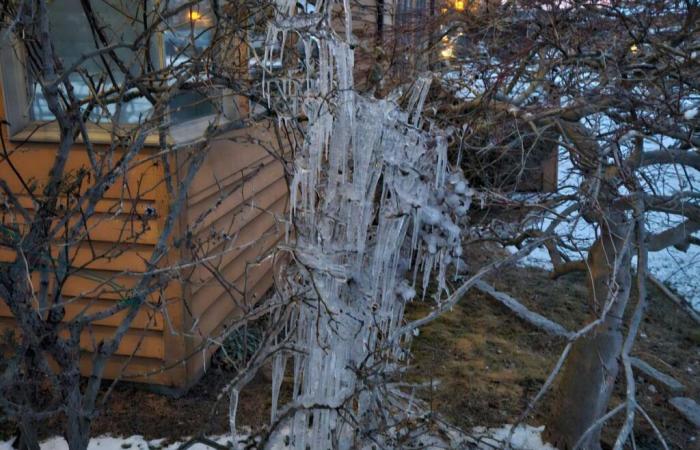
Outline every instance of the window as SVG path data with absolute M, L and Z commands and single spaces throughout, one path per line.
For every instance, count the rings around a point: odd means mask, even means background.
M 181 65 L 192 64 L 212 43 L 214 17 L 208 4 L 203 2 L 196 6 L 187 8 L 172 17 L 164 33 L 164 52 L 165 64 L 178 72 Z M 179 124 L 209 116 L 216 115 L 218 109 L 216 104 L 210 100 L 212 96 L 210 91 L 204 88 L 196 88 L 176 94 L 170 102 L 171 114 L 171 124 Z M 171 2 L 175 8 L 186 1 L 185 0 Z M 201 81 L 201 77 L 196 79 L 191 81 Z
M 211 62 L 215 17 L 207 0 L 192 6 L 185 6 L 188 0 L 148 1 L 124 0 L 95 0 L 88 2 L 77 0 L 48 1 L 50 33 L 56 55 L 64 68 L 76 68 L 69 76 L 75 97 L 84 102 L 82 106 L 94 130 L 108 129 L 105 124 L 116 124 L 126 127 L 140 123 L 150 118 L 153 110 L 151 102 L 129 81 L 165 68 L 168 72 L 158 80 L 162 88 L 172 88 L 168 105 L 171 135 L 175 127 L 184 127 L 190 139 L 204 131 L 212 121 L 220 122 L 239 118 L 235 97 L 210 81 L 207 64 Z M 38 134 L 51 141 L 50 123 L 54 118 L 49 109 L 40 84 L 32 75 L 26 54 L 19 42 L 9 45 L 0 42 L 0 61 L 7 114 L 13 136 L 29 129 L 34 133 L 39 127 L 45 130 Z M 127 48 L 147 30 L 158 16 L 168 18 L 156 33 L 151 34 L 147 44 Z M 91 57 L 97 50 L 123 43 L 127 44 Z M 54 126 L 53 139 L 58 135 Z M 179 88 L 173 89 L 177 80 Z
M 145 28 L 143 6 L 145 2 L 127 0 L 107 2 L 90 2 L 89 6 L 98 22 L 91 25 L 87 12 L 83 10 L 80 0 L 62 0 L 48 3 L 49 26 L 54 49 L 64 68 L 69 68 L 80 61 L 83 56 L 117 42 L 133 42 Z M 69 77 L 76 96 L 80 99 L 86 99 L 93 93 L 103 93 L 103 98 L 109 97 L 106 93 L 118 89 L 124 83 L 125 77 L 124 68 L 120 68 L 115 60 L 125 62 L 127 71 L 136 77 L 145 70 L 146 58 L 149 52 L 136 52 L 123 48 L 116 48 L 114 59 L 107 55 L 84 60 Z M 119 109 L 117 103 L 93 104 L 90 113 L 90 122 L 100 122 L 115 120 L 122 123 L 137 123 L 147 115 L 151 108 L 150 104 L 144 97 L 136 97 L 126 102 L 121 102 Z M 40 84 L 31 75 L 31 71 L 27 70 L 30 104 L 30 120 L 35 121 L 50 121 L 55 119 L 49 109 Z

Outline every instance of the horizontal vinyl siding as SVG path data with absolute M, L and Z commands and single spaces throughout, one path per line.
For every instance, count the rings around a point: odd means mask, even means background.
M 201 316 L 196 328 L 196 332 L 203 336 L 210 336 L 217 339 L 221 324 L 234 321 L 241 311 L 237 303 L 226 294 L 212 304 Z M 267 258 L 260 264 L 249 269 L 247 276 L 247 284 L 243 277 L 236 283 L 238 288 L 246 288 L 248 297 L 251 301 L 258 300 L 273 285 L 272 258 Z
M 157 196 L 157 190 L 163 179 L 159 158 L 154 158 L 149 153 L 144 152 L 136 157 L 129 166 L 126 178 L 122 177 L 117 178 L 103 196 L 108 199 L 135 198 L 147 200 L 154 200 Z M 26 182 L 32 179 L 39 181 L 35 193 L 40 194 L 48 178 L 49 173 L 54 162 L 58 148 L 58 144 L 43 143 L 25 143 L 18 149 L 9 149 L 10 160 Z M 85 170 L 91 167 L 87 152 L 83 145 L 76 145 L 70 150 L 64 174 L 76 174 L 78 170 Z M 20 180 L 15 174 L 3 156 L 0 160 L 0 176 L 6 181 L 13 192 L 27 194 Z M 118 148 L 114 153 L 112 160 L 115 164 L 124 153 Z M 98 152 L 109 147 L 96 145 L 94 149 Z M 86 187 L 92 183 L 84 183 Z
M 65 298 L 63 304 L 65 311 L 65 320 L 71 320 L 79 315 L 92 315 L 108 309 L 115 305 L 115 301 L 97 298 Z M 162 331 L 164 327 L 164 321 L 161 312 L 147 306 L 139 310 L 131 325 L 132 328 Z M 106 318 L 93 322 L 95 325 L 117 327 L 122 321 L 128 312 L 124 310 Z M 11 313 L 5 302 L 0 302 L 0 317 L 11 318 Z
M 146 330 L 129 329 L 124 336 L 118 349 L 115 354 L 125 356 L 136 356 L 160 359 L 162 360 L 164 355 L 164 343 L 161 332 Z M 101 340 L 111 338 L 115 331 L 114 327 L 93 326 L 81 335 L 81 349 L 94 353 Z
M 263 211 L 255 209 L 256 215 L 250 220 L 245 222 L 234 234 L 231 241 L 227 241 L 209 248 L 208 255 L 213 257 L 206 262 L 206 267 L 202 265 L 197 266 L 189 279 L 195 293 L 199 286 L 208 282 L 211 276 L 209 268 L 221 269 L 225 267 L 250 247 L 255 247 L 260 238 L 267 232 L 267 234 L 274 233 L 281 235 L 284 227 L 279 221 L 286 206 L 287 200 L 286 196 L 282 196 Z
M 159 359 L 163 359 L 164 351 L 162 333 L 155 331 L 130 329 L 124 336 L 115 354 L 123 356 L 135 356 Z M 110 339 L 113 335 L 116 328 L 104 326 L 94 325 L 81 332 L 80 347 L 83 351 L 92 352 L 98 347 L 102 340 Z M 0 330 L 12 330 L 17 331 L 16 322 L 10 318 L 0 318 Z
M 222 193 L 230 190 L 231 186 L 235 186 L 243 180 L 249 179 L 257 174 L 263 168 L 275 161 L 274 157 L 266 154 L 262 155 L 253 153 L 250 148 L 244 147 L 236 157 L 243 164 L 247 165 L 241 169 L 232 169 L 231 173 L 222 177 L 218 170 L 215 171 L 210 168 L 206 167 L 200 170 L 207 170 L 207 176 L 198 174 L 193 181 L 189 197 L 189 205 L 194 206 L 200 204 L 206 204 L 207 198 L 218 198 Z M 231 165 L 232 161 L 224 162 L 222 160 L 221 164 Z
M 94 314 L 112 307 L 127 296 L 140 277 L 126 275 L 122 272 L 144 272 L 147 268 L 146 261 L 151 257 L 153 247 L 159 235 L 163 211 L 159 211 L 157 205 L 163 205 L 163 172 L 159 158 L 152 159 L 150 150 L 145 150 L 130 164 L 126 176 L 120 177 L 109 187 L 80 231 L 81 235 L 69 249 L 70 267 L 81 269 L 69 277 L 62 287 L 66 321 L 82 314 Z M 166 325 L 159 306 L 150 307 L 146 306 L 139 311 L 105 371 L 106 379 L 120 376 L 122 363 L 130 359 L 129 371 L 137 368 L 141 373 L 146 369 L 153 371 L 162 366 L 165 353 L 163 334 Z M 9 160 L 25 182 L 32 180 L 37 184 L 33 194 L 40 196 L 47 180 L 58 149 L 58 143 L 25 143 L 18 149 L 10 141 Z M 81 334 L 81 372 L 85 375 L 90 373 L 90 355 L 102 341 L 113 338 L 116 328 L 126 316 L 126 310 L 93 323 Z M 0 158 L 0 176 L 16 194 L 20 205 L 31 213 L 37 206 L 6 158 Z M 91 166 L 84 146 L 75 144 L 70 151 L 65 172 L 67 177 L 74 176 L 80 170 L 90 170 Z M 5 302 L 0 301 L 0 329 L 17 331 L 16 324 Z M 2 224 L 16 226 L 22 232 L 28 228 L 21 215 L 11 211 L 0 217 Z M 14 261 L 17 256 L 13 249 L 0 247 L 0 261 L 7 262 Z M 63 244 L 60 234 L 52 249 L 52 258 L 64 257 L 59 250 Z M 153 293 L 147 300 L 155 306 L 174 299 L 159 299 L 160 293 Z M 154 377 L 152 381 L 172 383 L 168 374 Z M 31 280 L 38 292 L 39 274 L 34 273 Z M 70 218 L 69 225 L 74 225 L 80 218 L 80 212 Z M 117 162 L 123 153 L 119 149 L 114 152 L 113 161 Z M 58 202 L 58 207 L 67 207 L 64 195 Z M 83 185 L 90 186 L 95 175 L 91 175 Z M 96 145 L 95 150 L 99 153 L 109 147 Z M 68 208 L 76 208 L 73 200 Z M 147 210 L 150 218 L 145 219 Z
M 193 231 L 196 233 L 211 225 L 217 220 L 235 211 L 240 211 L 243 207 L 258 206 L 264 208 L 262 205 L 263 199 L 268 199 L 272 190 L 274 195 L 279 198 L 281 192 L 286 190 L 286 183 L 282 171 L 281 165 L 270 161 L 258 171 L 248 176 L 243 180 L 239 179 L 234 184 L 223 189 L 223 198 L 218 195 L 208 197 L 190 206 L 187 216 L 188 222 L 194 227 Z M 218 201 L 222 203 L 212 208 Z
M 147 245 L 119 245 L 109 242 L 90 242 L 84 241 L 68 250 L 68 257 L 71 267 L 81 269 L 89 269 L 109 271 L 142 272 L 147 271 L 147 261 L 151 257 L 153 248 Z M 0 262 L 10 262 L 15 260 L 16 252 L 10 248 L 0 247 Z M 56 259 L 64 256 L 59 254 L 59 247 L 52 247 L 52 257 Z
M 287 194 L 280 194 L 280 188 L 285 189 L 285 181 L 280 179 L 268 187 L 252 200 L 239 206 L 222 217 L 210 226 L 199 230 L 196 237 L 199 244 L 199 251 L 213 258 L 206 263 L 211 266 L 217 266 L 233 257 L 237 251 L 250 245 L 272 224 L 282 219 L 282 213 L 286 205 Z M 202 275 L 201 268 L 196 268 L 191 281 L 196 284 L 206 281 L 209 275 Z M 226 233 L 229 239 L 211 239 L 211 232 Z
M 135 215 L 141 215 L 145 214 L 147 208 L 155 208 L 156 202 L 152 199 L 107 198 L 96 201 L 95 207 L 95 213 L 112 215 L 116 214 Z M 34 209 L 33 199 L 29 195 L 23 194 L 17 194 L 16 196 L 20 204 L 27 209 Z M 65 205 L 65 198 L 59 198 L 59 205 Z
M 221 190 L 221 186 L 226 186 L 243 175 L 255 170 L 261 165 L 265 165 L 275 159 L 263 146 L 257 144 L 257 142 L 263 143 L 267 148 L 277 148 L 272 143 L 273 132 L 261 126 L 254 126 L 222 134 L 212 141 L 207 151 L 206 159 L 194 178 L 190 187 L 189 197 L 190 201 L 189 205 L 193 206 L 204 198 L 210 196 Z
M 162 213 L 156 206 L 156 190 L 163 190 L 162 181 L 163 177 L 161 164 L 156 160 L 150 160 L 147 154 L 132 163 L 125 178 L 118 178 L 96 204 L 94 213 L 90 215 L 72 239 L 75 243 L 69 250 L 72 267 L 117 271 L 127 270 L 140 271 L 146 270 L 145 262 L 148 258 L 161 230 Z M 26 143 L 19 149 L 9 149 L 9 160 L 0 157 L 0 176 L 16 194 L 20 205 L 32 214 L 36 207 L 32 198 L 26 191 L 15 171 L 28 183 L 33 180 L 36 184 L 35 195 L 40 195 L 49 175 L 57 150 L 57 144 L 40 144 Z M 91 167 L 85 148 L 76 144 L 70 151 L 65 172 L 67 178 L 79 170 L 87 170 Z M 6 225 L 16 227 L 23 233 L 29 228 L 22 215 L 13 210 L 0 216 L 0 221 Z M 76 205 L 73 200 L 69 207 L 77 212 L 68 220 L 69 227 L 76 225 L 83 215 L 86 204 L 81 203 L 81 211 L 76 211 Z M 10 248 L 0 248 L 0 261 L 7 262 L 16 259 L 16 253 Z M 54 258 L 58 257 L 59 251 L 65 244 L 65 240 L 59 231 L 52 252 Z M 59 198 L 58 207 L 65 207 L 66 195 Z M 114 156 L 116 162 L 121 152 L 116 149 Z M 104 150 L 104 146 L 96 146 L 96 152 Z M 153 216 L 147 218 L 146 210 Z
M 277 148 L 272 144 L 273 132 L 262 127 L 254 127 L 235 131 L 219 138 L 213 143 L 201 170 L 195 178 L 188 200 L 187 222 L 197 247 L 197 257 L 208 256 L 206 266 L 200 265 L 191 270 L 187 278 L 187 300 L 191 326 L 186 332 L 190 335 L 189 352 L 199 352 L 188 363 L 189 377 L 196 377 L 205 365 L 204 358 L 216 348 L 206 342 L 226 324 L 237 320 L 242 302 L 252 304 L 272 286 L 272 259 L 269 255 L 279 242 L 284 232 L 283 221 L 288 202 L 287 185 L 282 164 L 262 147 Z M 227 282 L 223 284 L 211 274 L 215 270 Z
M 157 241 L 159 230 L 157 221 L 153 219 L 147 220 L 132 214 L 117 214 L 95 213 L 84 219 L 85 223 L 81 223 L 81 218 L 77 213 L 68 220 L 68 226 L 71 230 L 71 242 L 76 242 L 80 240 L 100 242 L 116 242 L 154 245 Z M 18 228 L 22 234 L 29 231 L 29 227 L 21 214 L 12 216 L 6 215 L 0 220 L 4 225 Z M 65 238 L 59 234 L 57 245 L 65 245 Z M 80 229 L 75 228 L 80 222 Z
M 90 298 L 119 299 L 126 298 L 130 292 L 140 281 L 140 277 L 136 275 L 126 275 L 109 271 L 89 270 L 81 270 L 70 277 L 63 285 L 62 293 L 69 297 L 86 297 Z M 153 293 L 150 297 L 151 301 L 157 301 L 157 293 Z
M 195 356 L 191 351 L 208 335 L 235 319 L 236 301 L 254 302 L 272 286 L 271 258 L 265 258 L 280 240 L 285 227 L 278 221 L 284 217 L 288 194 L 282 163 L 255 142 L 271 142 L 272 132 L 262 128 L 247 128 L 222 135 L 212 143 L 203 166 L 193 180 L 183 214 L 183 223 L 190 227 L 195 240 L 205 241 L 212 230 L 227 233 L 232 239 L 208 244 L 204 250 L 209 255 L 224 252 L 210 261 L 244 295 L 231 296 L 202 266 L 189 270 L 195 283 L 188 283 L 183 291 L 171 285 L 165 293 L 171 298 L 159 298 L 160 293 L 153 293 L 148 300 L 156 306 L 140 310 L 113 358 L 108 361 L 105 377 L 177 386 L 187 386 L 202 367 L 201 352 Z M 145 271 L 159 233 L 165 204 L 162 167 L 158 159 L 152 160 L 146 155 L 132 165 L 125 179 L 118 179 L 105 193 L 87 227 L 89 238 L 70 248 L 71 266 L 82 268 L 65 282 L 63 292 L 67 319 L 83 314 L 94 314 L 127 297 L 139 278 L 137 273 Z M 33 178 L 38 181 L 37 192 L 41 192 L 56 153 L 56 144 L 30 144 L 12 153 L 11 160 L 26 179 Z M 91 368 L 90 354 L 102 340 L 111 338 L 126 312 L 93 323 L 81 336 L 81 372 L 89 375 Z M 36 206 L 5 160 L 0 162 L 0 175 L 18 195 L 19 203 L 29 211 Z M 196 312 L 184 323 L 175 323 L 176 329 L 171 331 L 160 310 L 163 304 Z M 76 145 L 70 154 L 66 173 L 90 166 L 84 147 Z M 17 328 L 8 309 L 3 303 L 0 307 L 0 329 Z M 186 378 L 181 364 L 170 370 L 164 367 L 165 361 L 180 361 L 178 354 L 189 358 Z M 0 248 L 0 261 L 12 261 L 16 256 L 11 250 Z M 184 334 L 200 335 L 186 346 Z M 156 215 L 146 222 L 142 220 L 147 209 Z M 166 339 L 165 333 L 177 333 L 178 338 Z M 165 258 L 173 263 L 177 251 Z M 4 223 L 17 220 L 8 216 Z M 54 250 L 54 259 L 60 255 Z
M 266 256 L 273 247 L 279 242 L 280 236 L 274 225 L 266 230 L 260 231 L 261 237 L 257 238 L 254 243 L 236 254 L 224 265 L 219 265 L 219 271 L 223 278 L 236 288 L 229 291 L 218 280 L 210 279 L 205 283 L 201 284 L 198 289 L 193 291 L 191 295 L 191 309 L 194 317 L 200 317 L 214 303 L 218 301 L 225 301 L 227 297 L 231 300 L 240 302 L 244 300 L 238 291 L 244 292 L 248 267 L 257 263 L 261 256 Z
M 194 337 L 191 342 L 193 350 L 188 361 L 188 378 L 192 380 L 199 378 L 203 373 L 209 358 L 217 348 L 217 344 L 224 329 L 234 323 L 239 316 L 239 310 L 235 302 L 231 301 L 230 296 L 213 303 L 211 308 L 203 314 L 193 331 Z M 264 295 L 273 285 L 272 258 L 267 258 L 264 262 L 252 270 L 248 278 L 249 284 L 246 290 L 250 300 L 255 301 Z

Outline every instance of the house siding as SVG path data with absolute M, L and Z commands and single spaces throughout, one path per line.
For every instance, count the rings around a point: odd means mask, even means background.
M 106 365 L 105 377 L 183 388 L 192 385 L 201 374 L 215 346 L 206 346 L 209 336 L 234 319 L 239 309 L 236 302 L 255 302 L 272 286 L 271 258 L 264 259 L 261 255 L 270 253 L 283 234 L 282 219 L 287 206 L 287 190 L 282 164 L 259 143 L 270 143 L 271 132 L 263 125 L 222 133 L 211 142 L 203 166 L 194 179 L 175 235 L 190 230 L 195 240 L 208 241 L 213 230 L 232 236 L 229 247 L 207 243 L 201 256 L 222 255 L 208 260 L 209 266 L 219 268 L 242 294 L 232 299 L 206 268 L 198 267 L 184 272 L 161 290 L 149 296 L 149 303 L 141 308 L 115 354 Z M 126 176 L 116 181 L 96 205 L 96 213 L 89 218 L 84 239 L 69 248 L 72 266 L 81 270 L 68 278 L 62 289 L 67 321 L 81 313 L 94 313 L 110 307 L 124 298 L 139 279 L 137 273 L 146 271 L 148 260 L 161 233 L 171 200 L 165 186 L 163 164 L 155 149 L 145 148 L 130 167 Z M 25 208 L 33 209 L 31 197 L 9 163 L 27 180 L 33 180 L 38 187 L 33 192 L 40 192 L 52 166 L 58 144 L 31 142 L 12 142 L 4 125 L 3 137 L 8 146 L 9 160 L 0 157 L 0 174 Z M 91 354 L 103 339 L 111 338 L 124 316 L 123 312 L 93 323 L 81 336 L 81 372 L 86 375 L 91 371 Z M 86 147 L 77 143 L 71 148 L 66 169 L 67 175 L 90 167 Z M 0 300 L 0 330 L 16 330 L 16 325 L 7 305 Z M 182 249 L 172 249 L 164 259 L 163 267 L 193 257 Z M 17 257 L 12 249 L 0 247 L 0 262 L 11 262 Z M 16 217 L 5 212 L 0 221 L 21 226 Z M 4 119 L 4 100 L 0 89 L 0 119 Z M 107 145 L 95 145 L 95 151 L 108 151 Z M 170 167 L 177 167 L 177 158 L 173 155 Z M 146 210 L 157 212 L 145 220 Z M 39 277 L 33 274 L 32 281 L 38 287 Z M 59 246 L 54 246 L 54 257 L 59 257 Z M 120 156 L 117 148 L 114 160 Z

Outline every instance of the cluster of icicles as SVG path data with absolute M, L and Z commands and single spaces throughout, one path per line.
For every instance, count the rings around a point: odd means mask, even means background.
M 405 333 L 404 308 L 416 295 L 416 284 L 424 297 L 431 278 L 437 279 L 436 302 L 446 287 L 445 277 L 451 267 L 458 273 L 464 270 L 459 223 L 466 216 L 472 193 L 460 172 L 450 172 L 447 161 L 447 140 L 445 134 L 424 122 L 420 115 L 432 78 L 419 78 L 409 93 L 392 95 L 385 99 L 365 98 L 353 89 L 354 56 L 350 44 L 348 4 L 344 37 L 329 28 L 332 3 L 318 2 L 313 15 L 294 11 L 296 1 L 283 0 L 269 28 L 267 58 L 275 58 L 288 34 L 293 32 L 306 48 L 305 72 L 298 83 L 268 79 L 267 94 L 289 99 L 293 94 L 299 97 L 293 102 L 307 120 L 304 143 L 296 155 L 294 176 L 290 191 L 291 217 L 294 261 L 287 270 L 288 282 L 279 294 L 295 300 L 297 305 L 290 326 L 296 352 L 278 353 L 273 360 L 272 422 L 276 421 L 282 410 L 288 418 L 284 427 L 289 448 L 300 450 L 363 448 L 370 441 L 376 443 L 384 438 L 368 435 L 388 413 L 381 383 L 406 364 L 406 345 L 412 333 Z M 280 387 L 289 364 L 293 377 L 291 403 L 279 406 Z M 293 120 L 294 107 L 289 107 L 285 120 Z

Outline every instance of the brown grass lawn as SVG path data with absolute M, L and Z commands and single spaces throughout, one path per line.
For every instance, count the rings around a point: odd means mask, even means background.
M 497 426 L 514 421 L 543 383 L 564 345 L 562 340 L 548 336 L 515 318 L 495 301 L 477 292 L 470 292 L 453 311 L 423 329 L 412 345 L 413 363 L 407 376 L 410 380 L 424 382 L 432 379 L 439 383 L 435 389 L 418 392 L 434 410 L 455 424 L 466 429 L 476 426 Z M 215 366 L 190 392 L 179 398 L 170 398 L 127 383 L 118 386 L 106 408 L 95 422 L 93 434 L 134 435 L 177 440 L 200 433 L 219 434 L 227 431 L 226 398 L 220 405 L 216 400 L 221 388 L 233 374 Z M 635 353 L 652 365 L 677 379 L 687 386 L 687 395 L 700 401 L 700 329 L 650 285 L 651 305 L 641 331 Z M 543 270 L 509 267 L 488 278 L 497 288 L 509 293 L 531 308 L 573 330 L 585 321 L 585 285 L 583 275 L 571 274 L 553 282 Z M 662 431 L 672 447 L 679 449 L 698 448 L 698 431 L 667 404 L 667 396 L 660 387 L 641 379 L 638 389 L 640 402 Z M 269 376 L 261 373 L 242 395 L 238 417 L 242 425 L 257 426 L 265 423 L 269 416 Z M 660 449 L 648 424 L 638 419 L 635 430 L 635 438 L 639 449 Z M 548 397 L 528 420 L 530 424 L 539 425 L 548 412 Z M 409 317 L 417 317 L 427 311 L 427 306 L 415 301 L 408 310 Z M 611 439 L 619 422 L 613 421 L 606 431 L 605 438 Z M 45 424 L 44 435 L 55 434 L 55 424 Z M 5 424 L 1 431 L 6 437 L 14 431 L 12 424 Z M 624 387 L 620 382 L 614 401 L 619 403 Z

